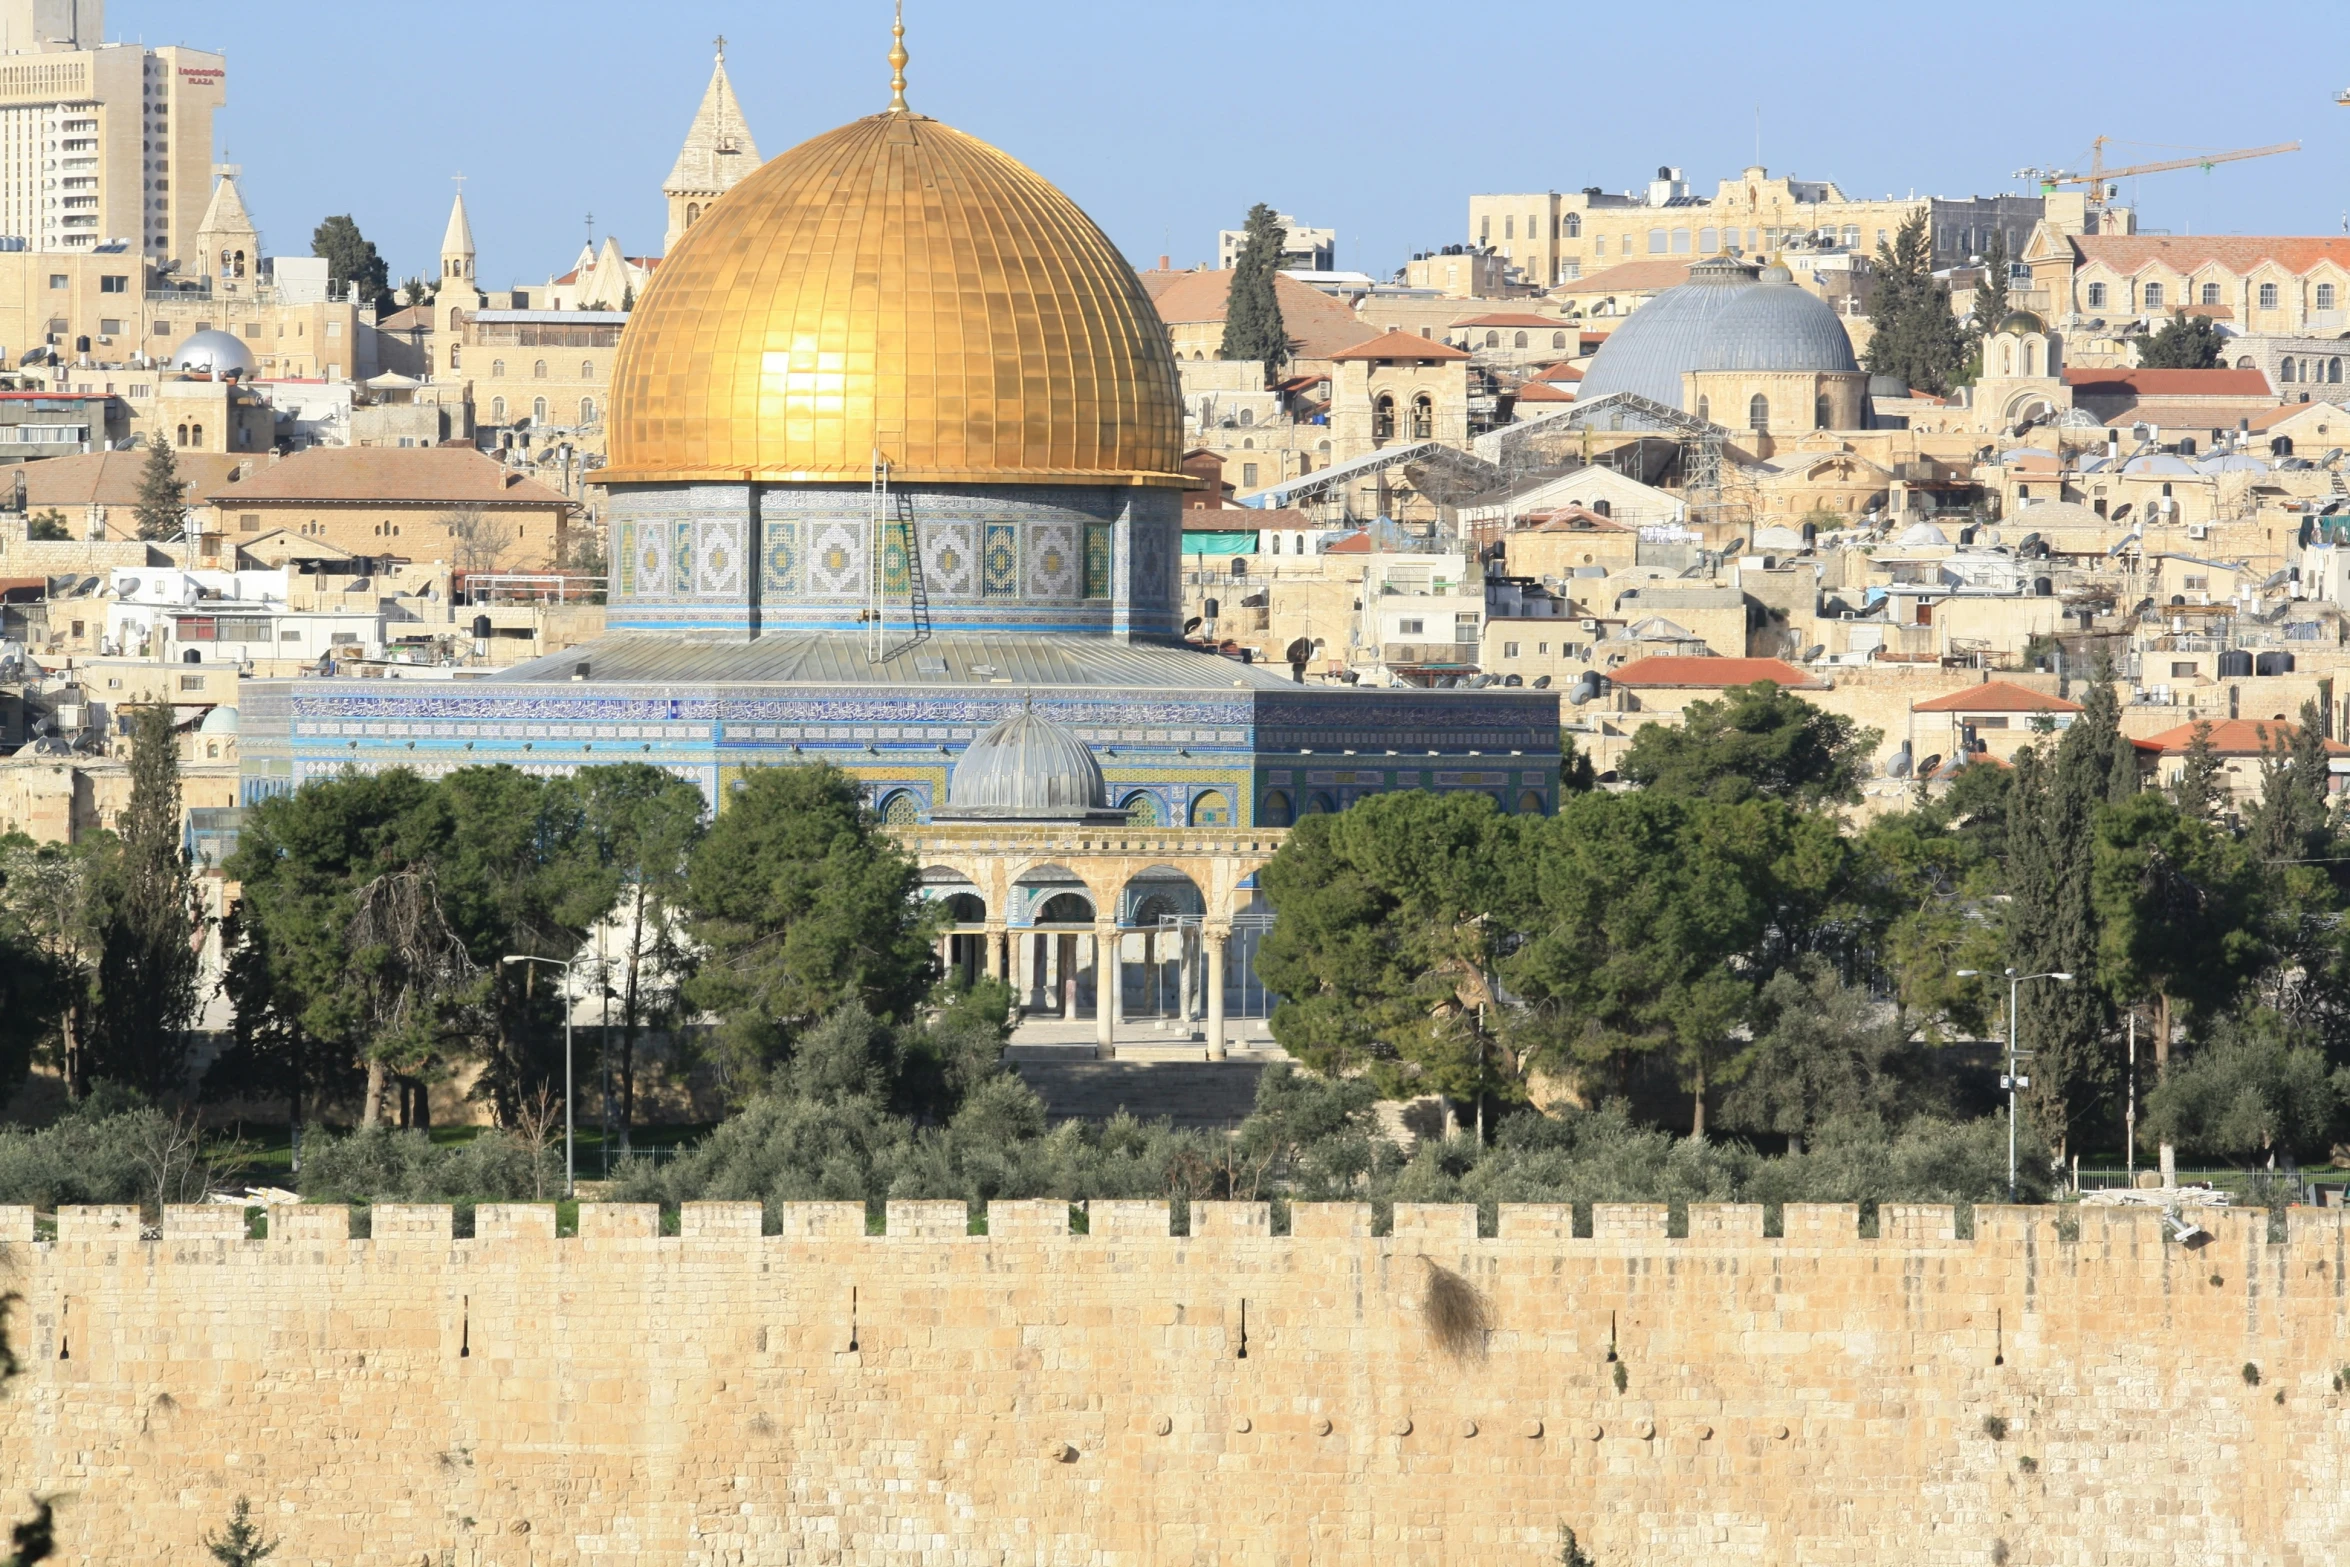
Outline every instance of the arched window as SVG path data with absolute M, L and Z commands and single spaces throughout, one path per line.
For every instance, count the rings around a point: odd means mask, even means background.
M 2289 357 L 2281 361 L 2279 373 L 2279 380 L 2283 383 L 2293 383 L 2296 379 L 2296 369 L 2295 362 Z
M 1672 253 L 1685 254 L 1691 250 L 1691 231 L 1686 228 L 1674 228 L 1671 234 L 1671 243 Z
M 2106 285 L 2100 282 L 2091 282 L 2086 289 L 2086 302 L 2089 308 L 2105 308 L 2107 295 Z
M 491 368 L 491 375 L 493 379 L 505 378 L 506 368 L 502 360 L 493 360 Z
M 1219 791 L 1207 790 L 1195 797 L 1190 807 L 1190 826 L 1206 828 L 1232 827 L 1232 813 L 1229 798 Z
M 2221 301 L 2221 291 L 2219 283 L 2207 282 L 2201 285 L 2200 294 L 2200 303 L 2207 306 L 2217 306 Z
M 2028 341 L 2023 345 L 2023 372 L 2026 377 L 2038 375 L 2037 354 L 2038 344 Z
M 1489 349 L 1499 348 L 1500 344 L 1500 335 L 1498 331 L 1490 330 L 1485 334 L 1485 341 L 1484 346 Z
M 2293 455 L 2293 443 L 2290 436 L 2280 436 L 2272 439 L 2271 446 L 2271 456 L 2284 457 Z
M 1165 824 L 1160 797 L 1146 791 L 1139 791 L 1127 796 L 1121 807 L 1129 824 L 1138 827 L 1157 827 Z
M 1815 398 L 1815 428 L 1823 430 L 1831 428 L 1833 421 L 1833 413 L 1831 400 L 1828 394 L 1823 391 Z
M 1571 239 L 1580 237 L 1581 227 L 1579 214 L 1569 213 L 1562 220 L 1562 236 Z
M 1702 422 L 1710 422 L 1710 398 L 1701 394 L 1698 400 L 1696 411 L 1696 417 Z
M 1521 349 L 1529 347 L 1530 342 L 1528 333 L 1522 331 L 1515 333 L 1514 347 Z
M 1263 825 L 1271 827 L 1289 827 L 1293 820 L 1293 807 L 1290 795 L 1286 791 L 1276 789 L 1268 791 L 1264 797 L 1260 817 Z
M 546 399 L 542 397 L 534 400 L 532 417 L 534 425 L 543 426 L 548 422 L 548 404 Z
M 701 211 L 700 205 L 696 203 L 689 203 L 686 212 L 686 224 L 689 228 L 698 222 Z
M 1518 814 L 1539 815 L 1544 812 L 1546 802 L 1542 792 L 1534 790 L 1528 790 L 1521 793 L 1518 803 Z
M 2265 310 L 2278 308 L 2280 300 L 2280 291 L 2277 283 L 2261 283 L 2258 292 L 2258 307 Z
M 452 342 L 448 349 L 448 366 L 453 372 L 460 367 L 460 344 Z
M 1557 349 L 1564 349 L 1567 345 L 1566 333 L 1560 331 L 1553 334 L 1552 348 Z
M 596 406 L 594 398 L 582 398 L 579 407 L 579 422 L 582 426 L 593 424 L 596 416 Z
M 1431 440 L 1435 437 L 1433 399 L 1426 394 L 1421 394 L 1414 399 L 1412 411 L 1412 433 L 1415 440 Z
M 1336 803 L 1327 793 L 1315 792 L 1307 797 L 1303 805 L 1303 814 L 1310 815 L 1336 814 Z
M 2163 307 L 2165 298 L 2165 286 L 2158 282 L 2150 282 L 2144 285 L 2142 292 L 2144 307 L 2149 310 L 2158 310 Z
M 506 417 L 506 400 L 502 397 L 497 397 L 492 400 L 491 409 L 492 421 L 498 423 L 503 423 Z
M 1372 434 L 1375 441 L 1391 439 L 1395 432 L 1395 403 L 1392 395 L 1382 394 L 1374 401 Z
M 2315 309 L 2329 311 L 2336 308 L 2336 286 L 2330 283 L 2316 285 L 2315 294 Z
M 1247 560 L 1243 557 L 1234 557 L 1231 562 L 1231 576 L 1236 579 L 1244 579 L 1247 575 Z
M 1652 254 L 1666 254 L 1669 244 L 1669 237 L 1666 230 L 1659 228 L 1652 228 L 1647 233 L 1648 252 Z
M 2327 369 L 2327 382 L 2332 383 L 2339 383 L 2342 379 L 2342 360 L 2338 357 L 2329 359 Z
M 886 825 L 894 827 L 910 827 L 919 825 L 921 820 L 919 801 L 911 791 L 897 790 L 886 797 L 878 813 L 880 820 Z
M 200 424 L 192 424 L 191 429 L 191 444 L 197 447 L 202 447 L 205 437 L 204 427 Z
M 580 378 L 591 380 L 595 378 L 595 368 L 592 359 L 581 362 L 580 373 Z
M 1243 440 L 1243 449 L 1253 451 L 1255 448 L 1253 437 L 1248 437 Z
M 2014 346 L 2012 341 L 2003 338 L 1999 345 L 1998 364 L 1998 374 L 2003 377 L 2012 375 L 2014 367 Z
M 1749 428 L 1756 432 L 1767 432 L 1769 428 L 1770 409 L 1767 397 L 1758 393 L 1751 398 L 1749 406 Z
M 185 448 L 189 443 L 189 429 L 186 423 L 182 423 L 177 428 L 175 445 Z
M 1252 427 L 1254 420 L 1254 410 L 1244 408 L 1239 413 L 1238 422 L 1241 427 Z
M 534 361 L 532 374 L 534 378 L 543 379 L 548 376 L 548 366 L 545 360 Z

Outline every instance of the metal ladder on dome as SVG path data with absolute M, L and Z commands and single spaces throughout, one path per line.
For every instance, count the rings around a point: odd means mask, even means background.
M 877 447 L 873 453 L 866 611 L 867 653 L 869 663 L 880 664 L 930 639 L 931 615 L 911 496 L 890 490 L 888 461 Z M 908 636 L 902 643 L 891 646 L 886 627 L 890 593 L 888 579 L 893 533 L 903 550 L 907 578 Z

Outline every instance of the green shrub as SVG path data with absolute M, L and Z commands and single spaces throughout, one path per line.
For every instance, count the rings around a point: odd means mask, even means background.
M 508 1133 L 490 1131 L 464 1142 L 436 1145 L 424 1131 L 378 1128 L 337 1137 L 315 1136 L 306 1140 L 298 1188 L 306 1200 L 324 1202 L 530 1201 L 543 1199 L 560 1190 L 560 1154 L 550 1149 L 534 1157 L 526 1143 Z

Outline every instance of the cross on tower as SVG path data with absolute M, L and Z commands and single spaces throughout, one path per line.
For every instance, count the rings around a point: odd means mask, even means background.
M 722 33 L 715 40 L 715 47 L 719 61 L 723 62 L 727 41 Z

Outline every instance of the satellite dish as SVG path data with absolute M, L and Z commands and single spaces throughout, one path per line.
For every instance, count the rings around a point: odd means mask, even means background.
M 1312 644 L 1309 639 L 1299 638 L 1290 643 L 1285 652 L 1285 661 L 1294 665 L 1308 662 L 1312 655 Z
M 117 591 L 119 597 L 127 599 L 135 596 L 140 591 L 140 579 L 133 577 L 127 577 L 120 580 Z

